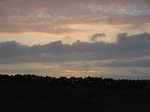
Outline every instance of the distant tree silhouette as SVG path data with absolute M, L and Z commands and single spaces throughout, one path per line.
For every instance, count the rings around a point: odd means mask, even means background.
M 125 112 L 139 112 L 144 111 L 149 108 L 150 94 L 150 80 L 119 80 L 107 79 L 87 77 L 88 78 L 77 78 L 73 77 L 69 78 L 63 77 L 58 78 L 52 77 L 44 77 L 33 75 L 27 74 L 23 75 L 19 74 L 13 76 L 5 74 L 6 75 L 0 74 L 0 110 L 4 109 L 4 110 L 9 112 L 12 111 L 28 111 L 28 112 L 32 111 L 39 112 L 52 111 L 52 109 L 61 111 L 64 109 L 58 107 L 60 106 L 65 108 L 71 106 L 73 107 L 72 111 L 80 111 L 82 108 L 87 111 L 91 109 L 98 109 L 102 112 L 118 111 Z

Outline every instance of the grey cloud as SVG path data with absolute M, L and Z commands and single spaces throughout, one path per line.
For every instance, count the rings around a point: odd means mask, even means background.
M 111 64 L 111 62 L 107 64 L 107 66 L 111 66 L 123 65 L 123 64 L 127 66 L 132 64 L 132 65 L 136 66 L 137 64 L 136 65 L 137 62 L 132 61 L 132 62 L 125 64 L 118 60 L 121 60 L 130 59 L 139 57 L 150 56 L 150 34 L 148 33 L 138 34 L 129 36 L 125 33 L 123 34 L 119 34 L 118 37 L 118 41 L 115 43 L 111 43 L 97 42 L 93 43 L 83 42 L 78 41 L 72 44 L 73 45 L 64 44 L 60 41 L 53 42 L 45 45 L 35 45 L 31 47 L 19 44 L 14 41 L 2 43 L 0 43 L 0 64 L 7 64 L 28 63 L 45 63 L 43 62 L 49 63 L 53 62 L 55 63 L 60 62 L 81 61 L 90 61 L 98 60 L 98 61 L 115 59 L 119 62 L 113 62 L 113 64 Z M 150 64 L 146 64 L 147 62 L 143 60 L 144 61 L 137 60 L 139 65 L 144 66 L 148 65 Z
M 105 33 L 95 33 L 97 34 L 93 34 L 93 35 L 89 37 L 90 41 L 95 42 L 97 42 L 104 38 L 106 35 Z
M 117 62 L 109 63 L 109 65 L 104 65 L 106 66 L 109 67 L 107 66 L 112 67 L 110 66 L 114 67 L 118 67 L 120 66 L 127 67 L 150 67 L 150 59 L 142 59 L 144 60 L 139 60 L 127 62 Z

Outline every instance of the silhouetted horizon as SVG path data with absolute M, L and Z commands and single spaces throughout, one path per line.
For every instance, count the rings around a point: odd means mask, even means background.
M 51 110 L 58 111 L 66 111 L 70 106 L 73 111 L 80 111 L 83 109 L 87 111 L 91 110 L 98 110 L 102 112 L 110 112 L 114 111 L 118 112 L 122 111 L 123 112 L 139 112 L 149 110 L 150 92 L 150 80 L 118 80 L 98 78 L 93 78 L 89 77 L 85 78 L 76 78 L 74 77 L 70 78 L 62 77 L 58 78 L 54 77 L 46 77 L 31 75 L 18 75 L 12 76 L 4 75 L 0 75 L 0 99 L 1 110 L 5 110 L 5 112 L 15 111 L 16 112 L 24 111 L 33 112 L 33 111 L 38 112 L 53 111 Z M 63 108 L 57 108 L 61 106 Z

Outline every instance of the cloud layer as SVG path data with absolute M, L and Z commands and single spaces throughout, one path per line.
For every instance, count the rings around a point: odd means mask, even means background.
M 63 27 L 62 28 L 62 23 L 68 22 L 68 21 L 72 23 L 77 23 L 80 21 L 84 22 L 85 20 L 88 21 L 103 21 L 113 23 L 121 23 L 137 25 L 138 24 L 149 23 L 150 17 L 150 4 L 149 0 L 95 0 L 91 0 L 93 1 L 87 0 L 54 0 L 21 0 L 1 0 L 0 3 L 0 32 L 10 32 L 8 33 L 15 32 L 43 32 L 52 33 L 67 32 L 71 32 L 75 30 L 66 27 L 63 23 Z
M 91 43 L 78 41 L 70 45 L 68 44 L 64 44 L 60 41 L 53 42 L 45 45 L 35 45 L 30 47 L 25 45 L 22 45 L 14 41 L 0 43 L 0 64 L 9 64 L 28 63 L 53 63 L 62 62 L 83 61 L 95 61 L 100 62 L 96 65 L 103 66 L 150 66 L 150 62 L 148 61 L 150 58 L 150 50 L 149 52 L 150 46 L 150 35 L 149 33 L 145 33 L 134 35 L 128 36 L 128 34 L 124 33 L 118 35 L 116 43 L 112 43 L 98 42 Z M 110 60 L 110 62 L 104 63 L 100 63 L 104 61 L 105 60 Z

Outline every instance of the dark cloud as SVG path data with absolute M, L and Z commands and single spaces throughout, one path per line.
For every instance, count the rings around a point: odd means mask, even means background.
M 121 63 L 123 62 L 118 60 L 133 59 L 141 57 L 150 56 L 150 50 L 149 52 L 150 46 L 150 34 L 148 33 L 139 34 L 128 36 L 128 34 L 124 33 L 118 35 L 118 39 L 116 43 L 110 43 L 98 42 L 94 43 L 82 42 L 78 41 L 72 44 L 73 45 L 64 44 L 60 41 L 53 42 L 45 45 L 35 45 L 31 47 L 19 44 L 14 41 L 2 43 L 0 43 L 0 64 L 24 63 L 33 63 L 31 62 L 37 63 L 41 63 L 48 62 L 46 63 L 57 62 L 80 61 L 92 61 L 97 60 L 101 61 L 102 60 L 115 59 L 119 61 L 118 62 L 108 63 L 107 66 L 111 66 L 124 65 L 128 66 L 132 65 L 133 66 L 140 65 L 140 63 L 144 66 L 149 65 L 149 62 L 144 60 L 145 59 L 141 60 L 132 61 L 129 63 Z
M 104 33 L 95 33 L 97 34 L 93 34 L 93 35 L 89 37 L 90 41 L 95 42 L 101 41 L 105 36 L 106 38 L 106 34 Z

